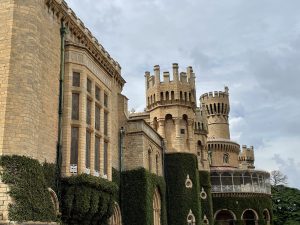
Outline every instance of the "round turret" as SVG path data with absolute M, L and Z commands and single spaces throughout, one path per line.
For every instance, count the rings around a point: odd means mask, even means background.
M 217 138 L 230 139 L 229 123 L 228 121 L 230 108 L 229 101 L 229 96 L 228 89 L 226 86 L 224 92 L 220 91 L 211 92 L 203 94 L 200 98 L 200 100 L 201 104 L 205 105 L 206 113 L 207 111 L 208 134 L 208 138 Z

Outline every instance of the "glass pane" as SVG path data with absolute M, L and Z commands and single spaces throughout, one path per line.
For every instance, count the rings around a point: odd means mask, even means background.
M 91 93 L 92 87 L 92 83 L 90 79 L 87 79 L 87 90 L 90 94 Z
M 76 72 L 73 72 L 73 76 L 72 85 L 76 87 L 80 87 L 80 73 Z
M 108 169 L 108 143 L 106 142 L 104 142 L 104 175 L 107 175 Z
M 99 172 L 100 168 L 100 138 L 96 136 L 95 137 L 95 171 Z
M 100 110 L 99 106 L 95 105 L 95 129 L 99 131 L 100 129 Z
M 79 120 L 79 94 L 77 93 L 72 93 L 72 119 L 75 120 Z
M 92 102 L 88 99 L 87 100 L 87 104 L 86 109 L 87 107 L 86 112 L 86 123 L 90 125 L 91 123 L 91 106 Z
M 79 132 L 79 128 L 77 127 L 72 127 L 71 130 L 71 149 L 70 160 L 70 164 L 77 164 L 78 162 L 78 142 Z
M 104 135 L 108 135 L 108 114 L 106 111 L 104 114 Z
M 99 102 L 100 100 L 100 88 L 96 86 L 95 93 L 95 97 Z
M 90 168 L 90 149 L 91 139 L 91 135 L 89 131 L 87 131 L 86 134 L 86 168 Z

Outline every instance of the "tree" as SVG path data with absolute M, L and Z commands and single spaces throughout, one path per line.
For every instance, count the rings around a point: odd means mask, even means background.
M 293 188 L 288 187 L 281 185 L 276 186 L 272 187 L 272 191 L 273 213 L 273 219 L 274 225 L 299 225 L 300 223 L 300 190 Z
M 275 171 L 271 171 L 270 176 L 270 181 L 272 186 L 285 185 L 287 184 L 287 176 L 282 173 L 278 170 L 273 170 Z

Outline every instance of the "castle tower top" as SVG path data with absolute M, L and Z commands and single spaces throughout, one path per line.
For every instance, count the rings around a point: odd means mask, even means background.
M 172 78 L 169 71 L 164 71 L 162 81 L 161 78 L 161 71 L 159 65 L 155 65 L 153 69 L 155 75 L 151 75 L 149 71 L 145 71 L 145 80 L 147 103 L 147 109 L 150 110 L 163 105 L 170 104 L 183 105 L 188 107 L 195 108 L 196 106 L 195 78 L 195 75 L 192 67 L 190 66 L 183 72 L 179 72 L 179 67 L 177 63 L 173 63 L 172 68 Z
M 203 94 L 200 98 L 201 106 L 202 104 L 205 108 L 207 113 L 208 127 L 208 133 L 209 131 L 208 137 L 211 138 L 217 138 L 230 139 L 229 123 L 228 121 L 230 108 L 229 99 L 229 91 L 228 87 L 224 87 L 224 91 L 216 91 Z

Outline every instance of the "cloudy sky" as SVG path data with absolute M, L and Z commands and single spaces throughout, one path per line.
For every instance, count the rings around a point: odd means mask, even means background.
M 177 62 L 183 71 L 188 65 L 192 65 L 197 77 L 197 95 L 210 91 L 223 90 L 225 85 L 229 86 L 231 106 L 230 118 L 232 139 L 242 144 L 254 145 L 256 157 L 256 167 L 260 169 L 273 170 L 278 169 L 288 176 L 289 185 L 300 188 L 300 50 L 300 0 L 222 0 L 97 0 L 67 0 L 69 5 L 103 45 L 113 58 L 121 64 L 123 76 L 127 82 L 124 92 L 130 99 L 130 108 L 134 108 L 138 111 L 142 111 L 145 107 L 144 86 L 144 72 L 148 70 L 152 71 L 154 65 L 159 64 L 162 71 L 171 70 L 173 62 Z

